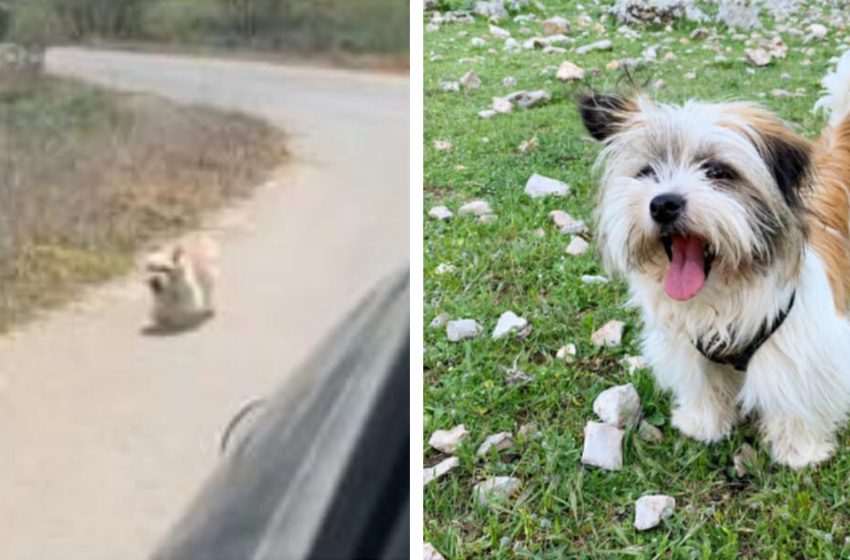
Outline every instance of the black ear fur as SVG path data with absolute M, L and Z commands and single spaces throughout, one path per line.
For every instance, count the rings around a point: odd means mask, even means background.
M 763 156 L 780 190 L 789 206 L 796 207 L 801 205 L 799 191 L 809 174 L 811 162 L 811 148 L 805 140 L 791 137 L 791 139 L 777 135 L 763 137 Z
M 584 125 L 593 138 L 602 142 L 617 132 L 624 119 L 623 115 L 628 111 L 628 104 L 626 98 L 618 95 L 594 93 L 580 95 L 575 99 Z

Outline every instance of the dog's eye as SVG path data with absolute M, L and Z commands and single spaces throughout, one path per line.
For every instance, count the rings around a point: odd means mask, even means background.
M 707 178 L 714 180 L 733 180 L 735 177 L 735 172 L 727 165 L 723 163 L 714 161 L 710 161 L 703 164 L 702 166 Z
M 650 164 L 644 167 L 637 173 L 636 178 L 640 179 L 641 178 L 645 178 L 656 179 L 656 173 L 654 169 Z

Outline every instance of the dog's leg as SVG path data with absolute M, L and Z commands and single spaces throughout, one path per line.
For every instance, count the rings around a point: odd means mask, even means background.
M 673 392 L 675 402 L 672 414 L 672 425 L 687 436 L 699 441 L 710 443 L 726 438 L 739 419 L 736 397 L 743 383 L 742 374 L 711 364 L 683 337 L 670 337 L 658 330 L 649 332 L 644 341 L 644 354 L 652 365 L 653 371 L 660 386 Z

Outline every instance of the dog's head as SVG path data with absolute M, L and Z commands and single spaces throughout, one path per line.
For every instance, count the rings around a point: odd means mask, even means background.
M 169 252 L 163 252 L 155 253 L 149 256 L 146 263 L 147 283 L 155 297 L 160 297 L 185 282 L 186 272 L 186 260 L 182 248 L 178 246 Z
M 591 94 L 577 100 L 582 119 L 589 133 L 604 145 L 598 164 L 603 168 L 597 218 L 599 245 L 607 267 L 617 272 L 646 274 L 663 285 L 666 294 L 679 302 L 695 297 L 708 282 L 732 283 L 745 281 L 753 275 L 778 270 L 792 274 L 798 267 L 805 235 L 800 188 L 807 183 L 811 146 L 770 113 L 752 104 L 687 102 L 684 106 L 663 105 L 644 97 Z

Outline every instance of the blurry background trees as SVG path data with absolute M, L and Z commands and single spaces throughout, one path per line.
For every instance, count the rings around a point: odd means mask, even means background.
M 0 0 L 0 33 L 8 40 L 31 46 L 38 46 L 58 42 L 75 42 L 95 40 L 127 40 L 274 51 L 288 50 L 316 52 L 337 51 L 360 53 L 392 53 L 407 52 L 409 39 L 408 0 Z

